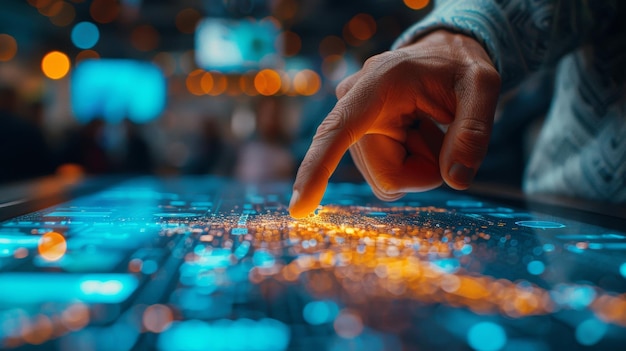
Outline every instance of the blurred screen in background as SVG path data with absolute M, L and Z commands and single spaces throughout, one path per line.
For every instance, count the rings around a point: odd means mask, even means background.
M 195 56 L 197 65 L 202 69 L 219 71 L 225 73 L 241 73 L 262 68 L 276 68 L 277 64 L 282 61 L 278 59 L 282 54 L 282 45 L 279 34 L 279 25 L 270 20 L 257 20 L 251 19 L 235 20 L 219 18 L 205 18 L 197 25 L 195 40 Z
M 72 110 L 78 120 L 84 123 L 96 118 L 101 118 L 110 122 L 119 122 L 126 118 L 137 123 L 143 123 L 154 119 L 161 115 L 166 105 L 166 82 L 162 71 L 153 63 L 124 59 L 101 59 L 97 60 L 86 60 L 77 65 L 72 75 L 70 86 Z

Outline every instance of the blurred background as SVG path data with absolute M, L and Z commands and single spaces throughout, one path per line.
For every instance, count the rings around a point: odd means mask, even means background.
M 309 144 L 316 127 L 336 102 L 334 88 L 342 79 L 358 70 L 365 59 L 388 49 L 401 32 L 427 14 L 434 5 L 428 0 L 20 0 L 4 0 L 0 12 L 0 183 L 13 182 L 49 174 L 75 175 L 125 173 L 174 175 L 181 174 L 213 174 L 236 177 L 245 181 L 291 180 Z M 495 162 L 496 178 L 517 184 L 521 175 L 521 141 L 516 140 L 516 148 L 500 148 L 494 159 L 515 165 L 504 170 L 510 174 L 503 177 L 501 163 Z M 361 180 L 347 157 L 335 176 L 336 180 Z M 487 161 L 485 173 L 490 180 L 489 165 Z

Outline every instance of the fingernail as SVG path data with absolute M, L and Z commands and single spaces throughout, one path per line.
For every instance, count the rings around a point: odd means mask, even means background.
M 450 169 L 449 175 L 453 180 L 461 185 L 468 186 L 472 183 L 475 173 L 473 169 L 469 168 L 462 164 L 458 163 L 454 163 Z
M 294 190 L 291 197 L 289 205 L 289 210 L 291 211 L 296 203 L 299 201 L 299 197 L 300 195 L 298 190 Z

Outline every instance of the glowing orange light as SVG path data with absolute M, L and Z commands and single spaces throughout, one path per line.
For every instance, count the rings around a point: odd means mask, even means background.
M 302 42 L 300 37 L 297 33 L 289 31 L 281 33 L 281 36 L 277 42 L 282 42 L 284 49 L 284 55 L 289 57 L 290 56 L 294 56 L 300 52 L 302 46 Z
M 274 10 L 274 14 L 279 18 L 284 20 L 293 18 L 296 14 L 298 9 L 298 3 L 294 0 L 284 0 L 278 2 L 276 7 Z
M 68 307 L 61 315 L 61 321 L 63 325 L 69 330 L 74 331 L 79 330 L 86 326 L 89 322 L 90 316 L 88 307 L 82 303 L 75 303 Z
M 213 81 L 213 85 L 212 89 L 207 93 L 212 96 L 217 96 L 222 94 L 227 90 L 228 86 L 228 81 L 226 77 L 218 72 L 211 72 L 211 74 Z
M 42 2 L 38 3 L 37 10 L 38 8 L 39 13 L 45 16 L 50 17 L 58 15 L 61 12 L 63 8 L 64 2 L 60 0 L 50 0 L 52 1 Z
M 144 311 L 142 320 L 144 328 L 149 331 L 155 333 L 160 333 L 168 329 L 173 321 L 173 314 L 171 310 L 168 306 L 160 304 L 156 304 L 150 306 Z
M 53 0 L 28 0 L 28 3 L 36 8 L 46 7 L 47 6 L 51 4 Z
M 76 57 L 76 61 L 77 63 L 87 59 L 99 59 L 100 57 L 99 53 L 93 50 L 84 50 L 80 52 L 79 52 Z
M 200 20 L 202 16 L 198 10 L 191 8 L 187 8 L 182 10 L 176 15 L 175 20 L 175 24 L 177 29 L 181 32 L 186 34 L 190 34 L 194 33 L 197 24 Z
M 305 70 L 298 72 L 295 76 L 293 81 L 294 89 L 298 94 L 308 96 L 313 95 L 318 92 L 321 86 L 321 80 L 318 74 L 311 70 L 305 69 Z
M 55 25 L 61 27 L 67 26 L 73 22 L 76 16 L 76 12 L 74 7 L 70 4 L 65 2 L 61 2 L 61 8 L 59 12 L 54 16 L 50 17 L 50 21 Z
M 275 71 L 270 69 L 264 69 L 257 73 L 254 80 L 254 85 L 259 94 L 266 96 L 274 95 L 280 90 L 281 86 L 281 78 L 279 74 Z
M 105 23 L 109 23 L 115 20 L 119 16 L 120 12 L 120 6 L 119 1 L 115 0 L 94 0 L 90 6 L 90 13 L 92 17 L 96 22 L 104 24 Z
M 213 90 L 214 86 L 214 80 L 212 74 L 209 72 L 205 72 L 202 76 L 200 80 L 200 86 L 202 90 L 205 94 L 208 94 Z
M 376 31 L 376 22 L 372 16 L 368 14 L 358 14 L 351 19 L 348 23 L 348 29 L 352 35 L 357 39 L 363 41 L 370 39 Z
M 428 0 L 403 0 L 405 5 L 410 8 L 414 10 L 419 10 L 424 8 L 428 5 L 430 1 Z
M 201 80 L 203 75 L 205 71 L 201 70 L 202 69 L 197 69 L 188 74 L 186 81 L 186 85 L 187 89 L 191 94 L 199 96 L 204 94 L 201 85 Z
M 62 258 L 66 252 L 67 248 L 67 244 L 65 238 L 61 234 L 54 232 L 50 232 L 43 235 L 40 239 L 38 245 L 38 249 L 39 253 L 45 260 L 52 261 L 56 261 Z
M 345 43 L 341 38 L 337 36 L 332 35 L 325 37 L 320 43 L 319 48 L 320 56 L 324 57 L 332 55 L 341 55 L 345 52 L 346 48 Z
M 131 43 L 137 50 L 142 51 L 151 51 L 157 48 L 160 41 L 160 37 L 158 32 L 153 26 L 149 25 L 142 25 L 137 27 L 132 31 L 131 36 Z
M 16 54 L 18 49 L 16 40 L 10 35 L 6 34 L 0 34 L 0 61 L 6 62 L 12 59 Z
M 53 79 L 60 79 L 66 76 L 69 71 L 70 67 L 70 61 L 67 55 L 61 52 L 57 51 L 52 51 L 44 56 L 41 66 L 43 72 L 48 78 Z
M 23 326 L 22 337 L 27 343 L 35 345 L 39 345 L 45 342 L 51 338 L 53 333 L 53 326 L 52 322 L 48 316 L 41 314 L 37 316 L 37 318 Z
M 240 90 L 249 96 L 254 96 L 258 95 L 258 93 L 254 86 L 254 79 L 255 75 L 252 71 L 241 76 L 239 80 Z

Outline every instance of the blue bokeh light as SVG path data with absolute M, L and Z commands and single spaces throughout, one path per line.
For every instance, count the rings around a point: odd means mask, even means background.
M 530 262 L 529 262 L 527 266 L 527 269 L 530 274 L 535 275 L 541 275 L 545 270 L 545 265 L 542 261 L 534 260 Z
M 626 262 L 621 264 L 619 270 L 621 275 L 625 278 L 626 278 Z
M 304 307 L 303 312 L 303 316 L 306 322 L 312 325 L 320 325 L 325 323 L 329 323 L 335 320 L 339 312 L 339 308 L 336 303 L 332 301 L 327 300 L 325 301 L 314 301 L 310 302 Z
M 84 21 L 76 24 L 73 28 L 71 34 L 71 39 L 73 44 L 77 47 L 81 49 L 89 49 L 94 47 L 97 43 L 99 41 L 100 35 L 98 28 L 94 23 Z
M 500 325 L 490 322 L 481 322 L 470 328 L 467 337 L 469 346 L 478 351 L 494 351 L 502 349 L 505 345 L 507 341 L 507 337 L 505 331 Z
M 608 328 L 606 324 L 596 319 L 588 319 L 579 324 L 576 329 L 575 334 L 576 340 L 581 344 L 587 346 L 591 346 L 596 344 L 603 338 L 606 333 Z

